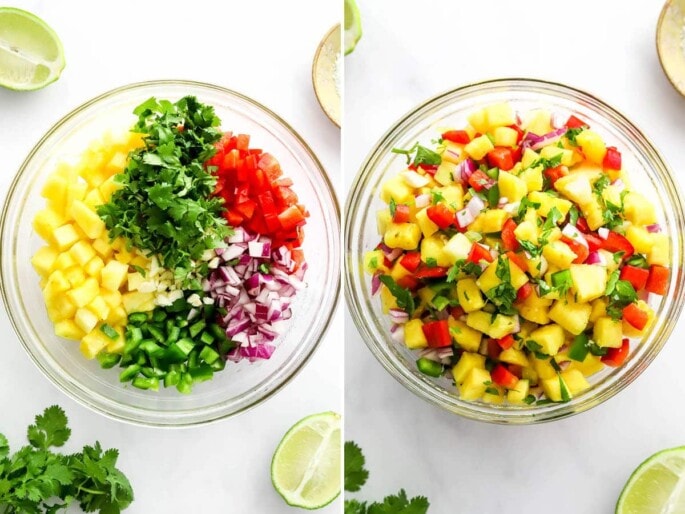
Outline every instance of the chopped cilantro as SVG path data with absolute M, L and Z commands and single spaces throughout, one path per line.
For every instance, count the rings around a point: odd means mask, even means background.
M 533 202 L 525 197 L 521 199 L 517 212 L 516 217 L 516 222 L 519 223 L 522 221 L 525 215 L 529 208 L 536 209 L 540 208 L 541 204 L 538 202 Z
M 393 148 L 391 153 L 406 155 L 408 164 L 410 163 L 417 167 L 422 164 L 429 165 L 439 165 L 442 161 L 441 155 L 423 146 L 421 146 L 418 142 L 408 150 Z M 412 154 L 415 154 L 412 162 Z
M 595 182 L 592 187 L 593 192 L 597 195 L 601 196 L 603 192 L 610 184 L 610 180 L 609 176 L 605 174 L 601 174 L 601 175 Z
M 569 223 L 574 226 L 576 226 L 580 215 L 577 206 L 574 204 L 570 209 L 568 214 L 569 216 Z
M 491 386 L 487 386 L 485 390 L 485 393 L 493 395 L 499 395 L 499 391 L 498 389 Z
M 537 399 L 534 395 L 530 394 L 528 395 L 527 395 L 523 401 L 528 405 L 529 405 L 533 404 L 536 400 Z
M 404 310 L 411 317 L 415 308 L 414 300 L 412 294 L 409 290 L 398 285 L 390 275 L 380 275 L 379 280 L 388 288 L 390 292 L 396 299 L 398 307 Z
M 431 203 L 435 205 L 441 201 L 444 201 L 444 198 L 443 193 L 437 190 L 432 190 L 430 194 L 431 194 Z
M 431 268 L 436 267 L 438 266 L 436 258 L 428 257 L 425 262 L 427 267 Z
M 478 278 L 483 272 L 482 268 L 478 265 L 470 261 L 463 259 L 459 259 L 455 263 L 448 272 L 447 279 L 448 283 L 454 282 L 458 277 L 460 273 L 473 276 L 473 277 Z
M 571 146 L 578 146 L 578 144 L 576 140 L 577 135 L 581 133 L 584 129 L 584 128 L 579 127 L 577 128 L 569 128 L 566 132 L 564 136 L 568 141 Z
M 525 240 L 521 240 L 517 239 L 520 245 L 531 257 L 531 258 L 535 258 L 540 256 L 542 252 L 542 248 L 536 245 L 529 241 Z
M 485 293 L 491 301 L 496 305 L 503 314 L 511 315 L 516 313 L 513 304 L 516 299 L 516 290 L 511 282 L 511 276 L 509 260 L 499 256 L 496 267 L 496 275 L 502 282 Z
M 645 269 L 649 269 L 649 265 L 646 259 L 643 255 L 639 254 L 635 254 L 628 259 L 627 258 L 626 264 L 632 266 Z
M 396 209 L 397 205 L 394 199 L 395 198 L 391 198 L 389 204 L 389 210 L 391 217 L 395 218 L 394 217 L 396 213 Z
M 543 360 L 548 359 L 550 356 L 542 352 L 542 346 L 534 340 L 529 339 L 524 342 L 524 346 L 531 352 L 535 355 L 536 358 Z
M 612 319 L 617 320 L 622 318 L 622 310 L 628 305 L 638 300 L 637 294 L 632 284 L 627 281 L 618 279 L 615 282 L 611 292 L 606 294 L 609 296 L 609 303 L 607 307 L 607 312 Z M 610 290 L 608 286 L 606 290 Z

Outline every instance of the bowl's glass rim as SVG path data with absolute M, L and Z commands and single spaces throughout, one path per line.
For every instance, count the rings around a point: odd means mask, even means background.
M 653 172 L 661 180 L 670 200 L 674 202 L 676 225 L 673 229 L 671 243 L 678 242 L 676 256 L 683 258 L 683 232 L 685 228 L 685 204 L 678 193 L 679 189 L 674 176 L 663 157 L 649 138 L 631 121 L 619 111 L 594 95 L 577 88 L 556 82 L 532 78 L 513 77 L 491 79 L 468 84 L 444 91 L 424 101 L 400 117 L 378 140 L 364 160 L 353 181 L 346 200 L 344 226 L 344 263 L 345 267 L 344 288 L 345 299 L 352 318 L 367 347 L 388 372 L 405 387 L 424 400 L 457 414 L 474 420 L 505 424 L 524 424 L 545 422 L 563 418 L 582 412 L 607 400 L 625 388 L 642 373 L 661 350 L 678 321 L 685 299 L 683 265 L 674 258 L 673 243 L 671 247 L 671 274 L 668 295 L 675 295 L 670 301 L 667 296 L 664 301 L 669 309 L 657 335 L 652 330 L 648 337 L 654 339 L 640 357 L 640 362 L 595 395 L 581 395 L 566 403 L 554 403 L 530 408 L 502 409 L 480 402 L 462 401 L 455 395 L 434 386 L 427 380 L 422 380 L 404 366 L 384 342 L 376 340 L 381 333 L 376 319 L 371 328 L 369 321 L 373 316 L 362 292 L 363 276 L 354 246 L 356 234 L 355 218 L 376 168 L 387 153 L 389 143 L 439 105 L 443 106 L 444 102 L 475 93 L 503 92 L 509 90 L 536 90 L 562 98 L 585 101 L 590 108 L 601 110 L 602 115 L 623 131 L 627 129 L 638 138 L 638 146 L 648 154 L 649 160 L 657 165 Z
M 12 308 L 5 282 L 2 278 L 5 264 L 0 267 L 0 291 L 6 311 L 14 332 L 34 364 L 60 390 L 82 405 L 111 419 L 131 424 L 161 428 L 179 428 L 190 427 L 212 423 L 243 413 L 263 403 L 273 397 L 295 378 L 311 359 L 329 329 L 340 302 L 341 273 L 337 273 L 334 282 L 334 298 L 330 311 L 321 326 L 321 332 L 306 353 L 302 355 L 301 361 L 279 382 L 262 395 L 256 395 L 254 400 L 233 411 L 222 412 L 222 404 L 206 407 L 168 413 L 167 417 L 180 416 L 181 422 L 167 421 L 152 421 L 112 413 L 96 402 L 89 401 L 89 395 L 79 394 L 80 389 L 72 384 L 72 381 L 49 369 L 36 357 L 23 338 Z M 187 86 L 191 88 L 200 88 L 235 97 L 257 108 L 287 130 L 302 147 L 317 169 L 334 207 L 334 223 L 340 230 L 340 203 L 331 179 L 317 156 L 300 134 L 287 122 L 272 110 L 252 98 L 231 89 L 205 82 L 180 79 L 160 79 L 130 83 L 107 91 L 79 105 L 62 117 L 40 138 L 20 165 L 7 191 L 0 215 L 0 230 L 4 233 L 9 211 L 10 200 L 14 197 L 15 191 L 28 165 L 41 147 L 48 140 L 66 124 L 84 111 L 104 100 L 134 90 L 146 88 Z M 197 411 L 207 411 L 207 416 L 187 420 L 188 415 Z M 0 245 L 0 262 L 4 263 L 10 250 Z M 334 255 L 337 264 L 334 268 L 340 270 L 340 255 Z

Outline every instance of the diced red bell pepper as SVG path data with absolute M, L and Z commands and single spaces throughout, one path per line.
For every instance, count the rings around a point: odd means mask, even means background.
M 526 283 L 518 289 L 517 294 L 516 301 L 518 302 L 523 301 L 531 295 L 533 291 L 533 287 L 530 283 Z
M 422 329 L 427 341 L 429 347 L 434 348 L 438 348 L 451 346 L 452 342 L 449 330 L 449 326 L 447 320 L 439 320 L 428 322 L 423 324 Z
M 268 153 L 263 153 L 259 158 L 257 165 L 258 168 L 264 171 L 271 182 L 279 178 L 282 173 L 279 162 L 275 157 Z M 256 152 L 254 155 L 258 155 Z
M 406 270 L 411 272 L 415 272 L 419 266 L 421 262 L 421 256 L 420 252 L 414 251 L 409 251 L 404 254 L 400 259 L 400 263 Z
M 649 276 L 645 288 L 650 293 L 661 295 L 665 295 L 668 289 L 668 284 L 670 273 L 669 269 L 660 265 L 650 265 Z
M 395 212 L 393 218 L 393 223 L 405 223 L 409 221 L 410 217 L 410 209 L 408 205 L 402 204 L 398 204 L 395 208 Z
M 250 136 L 245 134 L 239 134 L 237 135 L 236 144 L 236 148 L 241 151 L 246 151 L 250 148 L 249 147 Z
M 491 167 L 496 167 L 501 170 L 508 171 L 514 167 L 514 161 L 511 148 L 503 147 L 496 147 L 488 153 L 487 158 L 488 162 Z
M 419 279 L 412 275 L 406 275 L 401 277 L 397 280 L 397 284 L 401 287 L 414 291 L 416 289 L 422 284 Z
M 603 241 L 602 248 L 613 253 L 619 252 L 623 252 L 622 259 L 627 259 L 634 254 L 634 247 L 626 237 L 613 231 L 610 231 L 606 239 Z
M 230 226 L 237 226 L 242 223 L 244 218 L 237 212 L 230 209 L 224 209 L 224 216 Z
M 495 339 L 489 338 L 487 341 L 487 356 L 491 359 L 498 360 L 500 355 L 503 351 Z
M 253 217 L 255 209 L 257 205 L 254 201 L 248 199 L 240 203 L 235 206 L 235 210 L 241 214 L 245 219 L 249 219 Z
M 479 192 L 485 189 L 489 189 L 494 183 L 493 179 L 492 179 L 482 171 L 478 169 L 469 177 L 468 182 L 470 186 L 474 188 L 475 191 Z
M 422 169 L 431 175 L 434 175 L 437 170 L 439 166 L 440 165 L 430 165 L 422 163 L 418 165 L 419 166 L 412 169 L 416 170 L 418 168 Z
M 561 241 L 568 245 L 571 250 L 576 254 L 576 259 L 572 260 L 574 264 L 582 264 L 586 260 L 589 255 L 589 249 L 584 245 L 578 241 L 572 238 L 562 235 Z
M 523 367 L 519 365 L 512 364 L 508 364 L 507 369 L 518 378 L 520 379 L 522 377 L 523 373 Z
M 523 149 L 519 146 L 518 146 L 511 149 L 513 162 L 515 164 L 521 161 Z
M 568 168 L 562 165 L 551 168 L 546 169 L 543 174 L 549 179 L 551 185 L 554 186 L 557 180 L 569 174 Z
M 647 323 L 649 318 L 648 313 L 640 309 L 635 303 L 631 303 L 625 307 L 622 311 L 623 319 L 627 322 L 632 326 L 638 330 L 643 330 Z
M 517 266 L 520 270 L 524 272 L 528 270 L 528 265 L 526 259 L 523 255 L 517 254 L 511 251 L 507 251 L 506 255 L 510 262 Z
M 430 267 L 425 265 L 422 263 L 416 271 L 415 270 L 414 276 L 419 279 L 423 279 L 440 278 L 447 276 L 448 268 L 437 266 Z
M 426 211 L 427 217 L 441 229 L 445 229 L 451 226 L 455 220 L 455 213 L 444 204 L 439 202 L 438 204 L 429 206 Z
M 585 233 L 584 236 L 588 244 L 590 252 L 596 252 L 603 247 L 604 240 L 599 237 L 595 234 L 591 233 Z
M 515 340 L 512 334 L 509 334 L 504 337 L 496 340 L 498 344 L 501 348 L 502 350 L 506 350 L 510 348 L 514 345 L 515 341 Z
M 294 205 L 289 207 L 279 214 L 278 213 L 277 218 L 284 230 L 288 230 L 296 227 L 304 225 L 306 222 L 305 216 L 303 214 L 297 206 Z
M 460 306 L 455 306 L 450 308 L 450 314 L 454 319 L 458 319 L 465 314 L 465 313 L 464 309 Z
M 513 231 L 518 227 L 516 223 L 511 217 L 505 221 L 501 233 L 501 237 L 503 246 L 506 250 L 513 251 L 517 251 L 520 245 Z
M 636 291 L 640 291 L 646 286 L 649 275 L 649 270 L 630 265 L 626 265 L 621 269 L 620 276 L 620 280 L 625 280 L 631 283 Z
M 495 384 L 499 385 L 508 389 L 514 389 L 518 382 L 518 378 L 505 367 L 501 364 L 497 364 L 492 370 L 491 375 L 492 380 Z
M 474 243 L 468 255 L 467 260 L 476 264 L 479 264 L 481 260 L 485 260 L 488 262 L 493 262 L 494 259 L 487 248 L 478 243 Z
M 514 124 L 513 124 L 508 127 L 516 131 L 517 133 L 517 144 L 519 144 L 522 140 L 524 136 L 524 132 L 518 125 Z
M 451 130 L 443 133 L 441 137 L 445 140 L 460 144 L 466 144 L 470 142 L 470 139 L 467 132 L 463 130 Z
M 239 154 L 238 150 L 234 149 L 225 154 L 223 160 L 223 167 L 229 170 L 235 170 L 237 166 L 239 158 Z
M 629 350 L 629 339 L 624 338 L 622 342 L 622 346 L 618 348 L 609 348 L 605 355 L 601 357 L 601 361 L 608 366 L 617 367 L 623 364 L 628 356 Z
M 621 170 L 622 165 L 622 161 L 621 154 L 616 147 L 607 147 L 605 156 L 603 160 L 603 167 L 607 169 L 614 170 Z
M 577 218 L 576 227 L 580 232 L 587 233 L 591 232 L 588 225 L 586 220 L 584 217 L 581 216 Z
M 588 127 L 589 125 L 585 122 L 573 115 L 571 115 L 567 121 L 565 125 L 568 128 L 577 128 Z

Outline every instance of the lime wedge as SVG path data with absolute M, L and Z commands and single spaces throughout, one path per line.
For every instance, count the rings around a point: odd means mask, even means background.
M 352 52 L 356 46 L 362 35 L 361 17 L 360 12 L 355 0 L 345 0 L 344 7 L 344 51 L 346 55 Z
M 56 33 L 42 20 L 31 13 L 20 9 L 8 7 L 0 7 L 0 86 L 15 90 L 29 91 L 42 88 L 58 79 L 65 65 L 62 45 Z
M 309 509 L 317 509 L 329 504 L 339 495 L 341 488 L 341 417 L 333 412 L 325 412 L 306 417 L 295 424 L 284 436 L 274 454 L 271 467 L 271 476 L 274 487 L 289 505 Z
M 676 514 L 685 512 L 685 446 L 666 450 L 656 453 L 643 462 L 633 473 L 626 484 L 618 500 L 615 514 Z

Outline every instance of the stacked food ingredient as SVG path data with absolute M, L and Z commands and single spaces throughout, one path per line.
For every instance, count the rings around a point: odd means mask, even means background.
M 302 286 L 306 265 L 301 247 L 307 212 L 291 188 L 292 180 L 283 177 L 278 161 L 269 154 L 249 147 L 249 136 L 221 132 L 220 121 L 213 108 L 190 96 L 174 102 L 152 98 L 134 109 L 138 120 L 127 135 L 108 135 L 90 145 L 77 164 L 60 164 L 46 181 L 41 192 L 48 205 L 34 216 L 33 230 L 47 243 L 34 254 L 31 262 L 40 276 L 47 310 L 58 336 L 79 341 L 83 355 L 98 359 L 103 368 L 122 367 L 120 380 L 139 388 L 157 390 L 160 383 L 187 394 L 197 382 L 206 380 L 225 367 L 226 359 L 269 359 L 284 321 L 290 318 L 291 299 Z
M 417 368 L 431 377 L 451 376 L 464 400 L 518 404 L 565 402 L 589 387 L 587 378 L 607 366 L 620 367 L 630 354 L 630 337 L 641 338 L 654 319 L 647 295 L 665 295 L 669 285 L 669 238 L 658 223 L 655 207 L 639 192 L 630 188 L 619 150 L 610 146 L 582 120 L 535 109 L 521 117 L 505 102 L 472 113 L 464 130 L 446 130 L 439 138 L 435 150 L 416 144 L 412 149 L 393 151 L 407 155 L 408 166 L 382 184 L 381 198 L 388 206 L 377 213 L 378 228 L 383 241 L 365 256 L 365 270 L 373 275 L 372 292 L 379 292 L 384 311 L 391 317 L 393 338 L 418 352 Z

